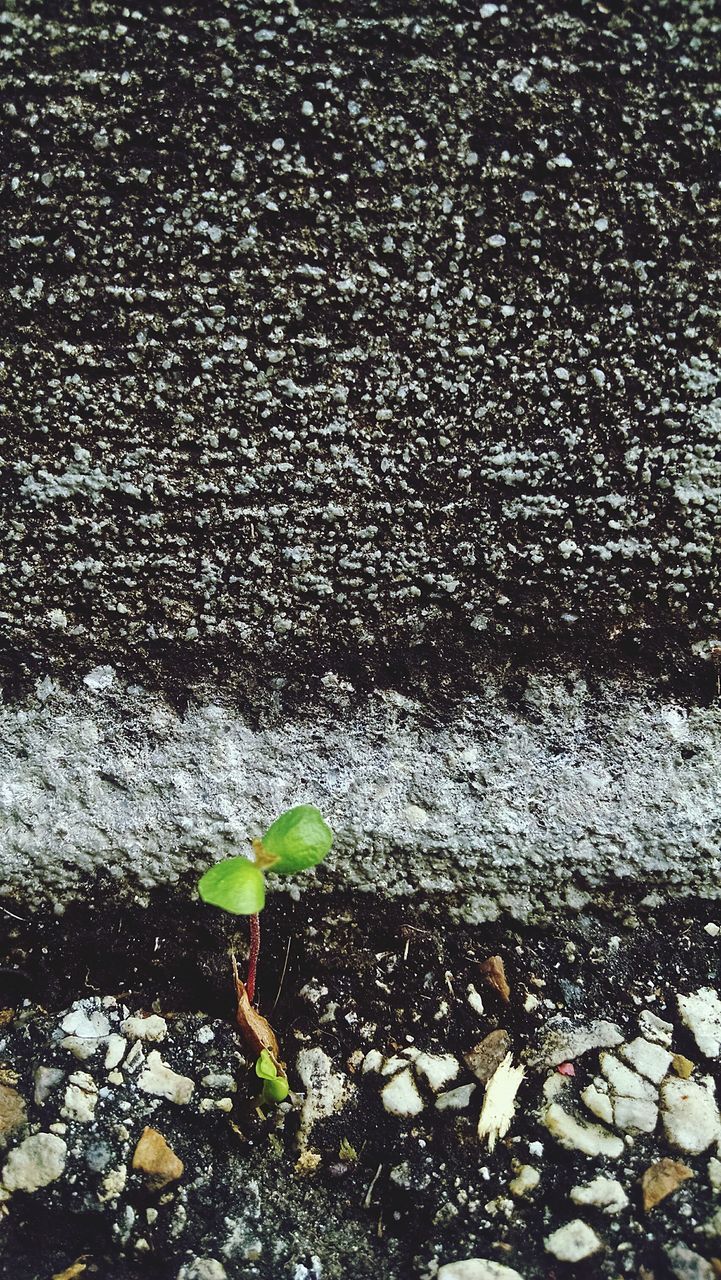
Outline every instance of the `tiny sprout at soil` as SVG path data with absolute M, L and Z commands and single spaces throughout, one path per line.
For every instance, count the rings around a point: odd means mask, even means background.
M 262 1103 L 278 1103 L 282 1101 L 288 1096 L 289 1090 L 287 1079 L 274 1061 L 271 1055 L 267 1050 L 263 1050 L 255 1063 L 255 1073 L 263 1082 L 263 1086 L 261 1098 Z
M 287 1095 L 288 1087 L 279 1057 L 278 1045 L 273 1031 L 266 1019 L 253 1008 L 260 943 L 259 914 L 265 903 L 265 872 L 290 875 L 319 864 L 329 852 L 333 842 L 333 834 L 315 806 L 299 805 L 285 812 L 271 825 L 262 838 L 253 840 L 251 858 L 240 856 L 229 858 L 208 869 L 199 881 L 198 888 L 202 900 L 235 915 L 248 915 L 250 930 L 250 945 L 246 983 L 240 982 L 234 955 L 233 966 L 237 1005 L 236 1013 L 237 1021 L 246 1042 L 259 1055 L 255 1072 L 264 1080 L 263 1101 L 280 1101 Z

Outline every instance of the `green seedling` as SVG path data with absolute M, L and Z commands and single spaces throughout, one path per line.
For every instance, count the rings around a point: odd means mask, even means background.
M 250 919 L 250 949 L 247 978 L 244 989 L 251 1004 L 254 998 L 260 942 L 259 914 L 265 903 L 265 873 L 291 875 L 321 863 L 333 844 L 333 834 L 316 807 L 311 805 L 299 805 L 283 813 L 269 828 L 261 839 L 252 841 L 252 859 L 241 856 L 229 858 L 208 869 L 199 881 L 198 888 L 202 900 L 235 915 L 247 915 Z
M 263 1050 L 255 1063 L 255 1073 L 263 1082 L 261 1103 L 270 1104 L 276 1104 L 281 1102 L 288 1096 L 289 1090 L 288 1080 L 273 1060 L 272 1056 L 267 1050 Z

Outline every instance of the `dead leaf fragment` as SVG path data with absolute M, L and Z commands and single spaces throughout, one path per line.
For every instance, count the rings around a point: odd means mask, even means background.
M 674 1054 L 672 1061 L 672 1066 L 677 1075 L 682 1079 L 688 1079 L 695 1069 L 696 1064 L 683 1055 L 679 1054 Z
M 52 1280 L 74 1280 L 87 1270 L 87 1263 L 83 1260 L 89 1255 L 83 1255 L 62 1271 L 53 1274 Z
M 503 1029 L 491 1032 L 464 1055 L 464 1060 L 470 1071 L 482 1084 L 486 1084 L 510 1050 L 510 1035 Z
M 272 1056 L 276 1065 L 282 1069 L 278 1041 L 268 1020 L 253 1007 L 250 1001 L 244 984 L 239 977 L 235 955 L 231 956 L 236 996 L 236 1020 L 244 1041 L 253 1054 L 258 1057 L 265 1048 Z
M 146 1125 L 135 1149 L 132 1162 L 132 1169 L 146 1174 L 148 1185 L 154 1190 L 160 1190 L 171 1182 L 179 1179 L 184 1171 L 183 1162 L 178 1158 L 161 1133 L 153 1128 Z
M 478 1123 L 478 1136 L 481 1141 L 487 1137 L 489 1150 L 493 1151 L 498 1138 L 505 1137 L 515 1113 L 515 1098 L 525 1074 L 523 1066 L 512 1067 L 512 1056 L 509 1052 L 500 1064 L 487 1084 L 484 1100 Z
M 2 1008 L 0 1011 L 0 1027 L 8 1025 L 13 1019 L 15 1015 L 15 1011 L 14 1008 Z
M 641 1182 L 644 1210 L 649 1211 L 675 1191 L 681 1183 L 690 1178 L 695 1177 L 693 1172 L 687 1165 L 678 1161 L 665 1157 L 649 1167 L 642 1176 Z
M 482 963 L 480 967 L 484 983 L 497 991 L 505 1003 L 509 1003 L 511 992 L 506 976 L 503 959 L 499 956 L 492 956 Z

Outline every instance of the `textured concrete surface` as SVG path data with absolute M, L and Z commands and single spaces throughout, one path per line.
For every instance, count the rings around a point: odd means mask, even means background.
M 312 717 L 254 730 L 231 710 L 209 705 L 177 715 L 162 701 L 141 693 L 124 693 L 107 673 L 95 673 L 81 696 L 53 692 L 45 681 L 34 707 L 3 713 L 0 735 L 0 845 L 4 889 L 24 902 L 62 902 L 90 887 L 98 872 L 143 890 L 242 849 L 284 806 L 312 799 L 337 831 L 337 846 L 316 876 L 322 886 L 371 889 L 393 895 L 419 891 L 449 894 L 449 906 L 468 920 L 492 918 L 503 908 L 524 919 L 583 905 L 589 895 L 651 896 L 718 895 L 721 845 L 721 703 L 708 710 L 646 698 L 639 687 L 545 678 L 528 681 L 524 694 L 511 700 L 495 680 L 466 702 L 463 715 L 448 723 L 434 723 L 426 708 L 396 695 L 375 695 L 364 711 L 337 718 L 337 689 Z
M 12 515 L 2 528 L 4 663 L 9 682 L 119 659 L 163 682 L 201 670 L 222 683 L 232 674 L 399 669 L 418 646 L 432 646 L 444 663 L 465 649 L 658 649 L 677 636 L 706 639 L 719 583 L 711 546 L 719 525 L 718 206 L 718 9 L 712 0 L 648 5 L 439 3 L 413 14 L 385 0 L 350 6 L 277 4 L 60 5 L 14 0 L 1 16 L 6 145 L 4 284 L 13 329 L 5 333 L 2 383 L 4 494 Z

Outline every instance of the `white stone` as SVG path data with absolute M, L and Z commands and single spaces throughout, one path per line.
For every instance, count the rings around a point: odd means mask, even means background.
M 715 1157 L 710 1157 L 707 1169 L 709 1182 L 713 1190 L 717 1193 L 721 1191 L 721 1161 Z
M 414 1068 L 417 1074 L 426 1080 L 433 1092 L 438 1093 L 452 1080 L 457 1076 L 461 1066 L 451 1054 L 440 1054 L 420 1053 L 415 1057 Z
M 147 1062 L 138 1080 L 138 1087 L 145 1092 L 157 1096 L 162 1097 L 179 1105 L 183 1105 L 189 1102 L 195 1087 L 194 1082 L 189 1078 L 175 1072 L 164 1063 L 158 1051 L 154 1049 L 148 1056 Z
M 107 1044 L 107 1050 L 104 1064 L 106 1069 L 110 1071 L 117 1067 L 122 1060 L 127 1047 L 127 1042 L 125 1038 L 115 1033 L 109 1036 Z
M 605 1020 L 596 1020 L 587 1027 L 574 1027 L 564 1018 L 557 1018 L 552 1020 L 544 1041 L 541 1052 L 530 1060 L 530 1065 L 556 1066 L 564 1062 L 578 1058 L 592 1049 L 612 1048 L 623 1043 L 623 1036 L 617 1026 Z
M 361 1070 L 363 1074 L 370 1073 L 376 1073 L 380 1071 L 383 1065 L 383 1055 L 376 1049 L 371 1049 L 364 1057 Z
M 638 1037 L 633 1041 L 620 1047 L 619 1054 L 638 1072 L 657 1086 L 668 1072 L 672 1061 L 672 1055 L 660 1045 L 651 1043 L 643 1037 Z
M 458 1087 L 454 1089 L 440 1094 L 435 1103 L 436 1109 L 440 1111 L 447 1110 L 461 1110 L 466 1108 L 470 1103 L 472 1095 L 476 1088 L 476 1084 L 466 1084 Z
M 381 1071 L 382 1076 L 390 1076 L 407 1067 L 407 1059 L 399 1056 L 392 1056 L 384 1061 Z
M 227 1280 L 227 1273 L 225 1267 L 214 1258 L 196 1258 L 184 1264 L 178 1273 L 177 1280 Z
M 684 1023 L 691 1031 L 701 1052 L 711 1058 L 717 1058 L 721 1053 L 721 1002 L 716 991 L 711 988 L 705 987 L 686 997 L 678 995 L 678 1008 Z
M 588 1183 L 575 1186 L 570 1193 L 571 1200 L 577 1204 L 597 1207 L 602 1211 L 609 1214 L 615 1214 L 623 1210 L 628 1205 L 628 1197 L 621 1183 L 613 1179 L 600 1175 Z
M 467 1001 L 470 1006 L 479 1016 L 484 1014 L 484 1006 L 482 997 L 473 984 L 468 984 L 467 989 Z
M 608 1083 L 599 1077 L 582 1091 L 581 1098 L 584 1103 L 595 1116 L 609 1125 L 613 1123 L 613 1104 L 608 1089 Z
M 602 1053 L 599 1060 L 603 1074 L 608 1081 L 612 1092 L 623 1097 L 641 1099 L 651 1102 L 655 1102 L 657 1095 L 657 1091 L 651 1083 L 622 1063 L 613 1055 L 606 1053 Z
M 665 1021 L 653 1012 L 649 1010 L 644 1010 L 639 1017 L 639 1028 L 642 1034 L 646 1039 L 662 1045 L 667 1048 L 671 1046 L 673 1034 L 673 1025 Z
M 437 1280 L 523 1280 L 522 1276 L 515 1270 L 497 1262 L 483 1259 L 474 1258 L 443 1264 L 437 1274 Z
M 532 1166 L 528 1165 L 523 1165 L 509 1185 L 509 1189 L 512 1195 L 520 1197 L 529 1193 L 536 1188 L 540 1180 L 540 1172 Z
M 127 1018 L 122 1024 L 121 1029 L 126 1036 L 132 1040 L 138 1040 L 158 1042 L 166 1038 L 168 1029 L 166 1020 L 158 1015 L 153 1014 L 148 1016 L 136 1015 Z
M 98 1098 L 98 1088 L 96 1082 L 88 1073 L 79 1071 L 71 1075 L 65 1092 L 64 1103 L 60 1113 L 63 1117 L 87 1124 L 93 1120 Z
M 424 1104 L 410 1069 L 406 1069 L 396 1075 L 381 1089 L 381 1099 L 386 1110 L 392 1114 L 399 1116 L 413 1116 L 423 1110 Z
M 61 1042 L 61 1046 L 67 1049 L 80 1060 L 84 1060 L 92 1056 L 110 1032 L 110 1024 L 106 1016 L 99 1010 L 94 1010 L 89 1013 L 81 1007 L 75 1007 L 64 1018 L 60 1027 L 68 1034 Z
M 86 674 L 83 680 L 84 684 L 93 692 L 100 692 L 111 687 L 115 679 L 115 669 L 109 665 L 102 665 L 94 668 Z
M 646 1099 L 622 1097 L 616 1097 L 614 1101 L 614 1122 L 616 1126 L 626 1133 L 640 1132 L 645 1133 L 651 1133 L 655 1130 L 658 1119 L 658 1107 L 656 1103 Z
M 546 1250 L 562 1262 L 576 1263 L 590 1256 L 602 1248 L 602 1242 L 596 1234 L 586 1223 L 579 1219 L 575 1219 L 563 1226 L 546 1238 L 544 1242 Z
M 302 1150 L 313 1126 L 317 1120 L 327 1117 L 341 1110 L 353 1091 L 345 1075 L 335 1071 L 332 1060 L 320 1046 L 301 1050 L 296 1059 L 296 1068 L 306 1094 L 301 1109 L 299 1141 Z
M 661 1085 L 662 1117 L 666 1136 L 671 1144 L 687 1153 L 695 1155 L 700 1154 L 721 1137 L 721 1120 L 715 1098 L 713 1081 L 707 1076 L 703 1082 L 670 1078 Z
M 619 1157 L 625 1148 L 622 1138 L 611 1134 L 597 1126 L 578 1121 L 567 1113 L 558 1103 L 552 1103 L 546 1110 L 543 1116 L 543 1122 L 549 1131 L 565 1148 L 579 1150 L 588 1155 L 593 1156 L 605 1155 L 614 1159 Z
M 40 1132 L 27 1138 L 16 1148 L 12 1151 L 5 1164 L 2 1174 L 2 1183 L 9 1192 L 19 1190 L 31 1193 L 58 1179 L 64 1171 L 67 1155 L 67 1144 L 59 1137 L 53 1134 Z

